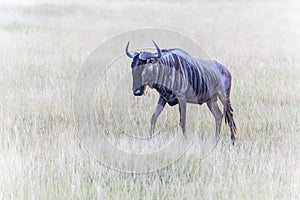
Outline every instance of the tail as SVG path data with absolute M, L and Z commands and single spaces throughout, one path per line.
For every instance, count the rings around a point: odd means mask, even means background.
M 233 116 L 232 112 L 233 114 L 233 110 L 230 104 L 228 107 L 229 112 L 228 110 L 227 112 L 225 108 L 224 107 L 225 122 L 227 125 L 229 122 L 230 118 L 230 114 Z M 234 129 L 235 134 L 237 134 L 238 130 L 234 121 L 233 118 L 232 118 Z

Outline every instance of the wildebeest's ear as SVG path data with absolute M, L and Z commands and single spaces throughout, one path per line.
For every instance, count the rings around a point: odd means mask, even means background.
M 150 61 L 150 63 L 154 64 L 155 62 L 156 64 L 157 59 L 155 58 L 151 58 Z
M 146 58 L 146 63 L 149 64 L 151 63 L 152 64 L 156 63 L 157 60 L 154 58 L 148 58 L 147 60 Z

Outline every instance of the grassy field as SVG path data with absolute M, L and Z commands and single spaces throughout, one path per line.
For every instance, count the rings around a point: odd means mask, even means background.
M 300 78 L 300 25 L 300 4 L 296 1 L 255 1 L 251 3 L 235 1 L 222 2 L 216 1 L 175 1 L 171 3 L 164 1 L 125 1 L 121 3 L 106 1 L 99 2 L 59 1 L 25 1 L 20 4 L 13 1 L 0 2 L 0 161 L 0 199 L 300 199 L 300 193 Z M 231 97 L 236 121 L 239 129 L 237 145 L 231 146 L 229 128 L 223 125 L 220 142 L 204 160 L 202 156 L 202 141 L 208 135 L 214 135 L 214 121 L 206 106 L 197 107 L 199 124 L 195 127 L 196 138 L 191 148 L 180 159 L 163 169 L 152 173 L 140 174 L 120 172 L 104 166 L 81 148 L 75 135 L 77 131 L 73 116 L 72 101 L 73 89 L 82 64 L 92 51 L 104 41 L 119 33 L 141 27 L 160 27 L 176 30 L 192 38 L 206 49 L 210 56 L 223 62 L 231 71 L 233 78 L 232 93 Z M 111 98 L 110 88 L 103 87 L 98 90 L 98 99 L 95 108 L 98 117 L 103 120 L 99 128 L 114 128 L 112 121 L 129 130 L 134 128 L 135 111 L 140 109 L 144 113 L 140 118 L 148 130 L 150 116 L 155 107 L 156 98 L 154 90 L 150 98 L 146 97 L 137 100 L 128 92 L 129 101 L 140 101 L 139 107 L 134 110 L 121 110 L 121 99 L 115 99 L 114 118 L 102 111 L 106 108 L 105 98 Z M 167 108 L 159 119 L 158 126 L 168 130 L 179 129 L 177 108 Z M 119 145 L 129 149 L 135 146 L 122 140 L 115 140 Z M 113 77 L 109 77 L 104 80 L 110 85 L 116 84 Z M 124 111 L 132 114 L 127 118 L 121 118 Z M 125 61 L 130 76 L 129 60 Z M 110 71 L 115 78 L 119 71 Z M 189 119 L 187 127 L 192 128 Z M 123 84 L 122 79 L 116 86 Z M 149 112 L 145 112 L 145 106 Z

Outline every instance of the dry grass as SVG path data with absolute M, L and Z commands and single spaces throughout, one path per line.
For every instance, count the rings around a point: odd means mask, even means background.
M 172 3 L 155 1 L 151 2 L 130 1 L 122 3 L 104 1 L 99 3 L 66 2 L 64 3 L 52 1 L 35 4 L 30 1 L 20 4 L 8 1 L 0 5 L 0 137 L 0 199 L 124 199 L 295 199 L 299 199 L 300 183 L 300 150 L 299 146 L 300 138 L 300 94 L 300 58 L 299 53 L 300 39 L 300 5 L 295 2 L 230 2 L 206 1 L 199 3 L 190 1 L 184 4 L 180 1 Z M 205 47 L 212 57 L 216 58 L 228 66 L 233 76 L 232 102 L 239 131 L 237 146 L 231 146 L 228 127 L 223 127 L 221 141 L 205 160 L 201 158 L 201 143 L 204 135 L 209 135 L 214 128 L 213 119 L 205 105 L 198 109 L 199 124 L 196 130 L 198 134 L 193 146 L 182 158 L 160 171 L 141 175 L 118 172 L 103 166 L 80 148 L 75 136 L 76 129 L 73 117 L 71 101 L 73 88 L 81 65 L 92 50 L 112 35 L 141 26 L 151 26 L 175 29 L 189 36 Z M 168 108 L 157 125 L 167 129 L 178 128 L 177 108 Z M 146 105 L 148 110 L 139 119 L 149 127 L 150 114 L 155 107 L 155 94 L 140 100 L 140 110 Z M 111 118 L 102 112 L 105 102 L 98 101 L 96 106 L 98 117 L 104 118 L 104 122 L 111 123 Z M 130 129 L 135 114 L 127 120 L 123 118 L 115 122 L 123 124 L 125 129 Z M 110 98 L 110 91 L 104 88 L 99 88 L 99 98 Z M 121 115 L 123 111 L 132 112 L 116 106 L 113 112 Z M 107 78 L 107 84 L 113 84 L 113 79 Z M 125 143 L 118 141 L 120 145 L 129 146 Z M 120 106 L 120 101 L 116 100 L 116 105 Z

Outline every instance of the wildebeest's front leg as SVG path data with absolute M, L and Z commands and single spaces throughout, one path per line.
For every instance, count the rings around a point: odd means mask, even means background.
M 180 126 L 181 126 L 184 137 L 186 137 L 186 98 L 185 96 L 182 96 L 178 97 L 179 106 L 180 116 Z
M 162 111 L 166 103 L 166 102 L 161 96 L 158 101 L 158 103 L 156 109 L 151 118 L 151 124 L 150 137 L 152 137 L 154 133 L 155 125 L 158 117 Z

